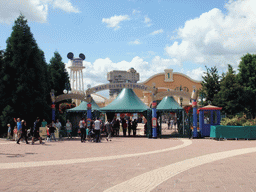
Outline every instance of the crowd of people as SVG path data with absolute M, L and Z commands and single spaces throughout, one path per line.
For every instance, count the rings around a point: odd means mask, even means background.
M 20 140 L 23 139 L 25 140 L 26 144 L 29 144 L 28 139 L 28 133 L 29 127 L 28 129 L 27 122 L 24 120 L 19 119 L 21 118 L 14 118 L 15 126 L 13 132 L 13 137 L 17 144 L 20 144 Z M 30 128 L 30 133 L 32 137 L 32 144 L 34 144 L 36 138 L 37 139 L 41 142 L 39 143 L 42 144 L 42 140 L 39 133 L 39 129 L 41 125 L 39 123 L 40 119 L 38 117 L 35 122 L 32 130 Z M 12 130 L 10 124 L 7 124 L 8 128 L 7 139 L 11 139 L 11 132 Z
M 26 121 L 19 118 L 14 118 L 15 125 L 13 130 L 12 131 L 11 124 L 7 124 L 8 130 L 7 135 L 7 139 L 13 139 L 18 143 L 16 144 L 20 144 L 20 140 L 25 140 L 26 144 L 29 144 L 28 139 L 28 137 L 32 136 L 32 145 L 34 144 L 36 140 L 39 140 L 40 144 L 42 144 L 42 138 L 40 135 L 40 127 L 46 127 L 47 129 L 47 141 L 51 141 L 52 137 L 56 142 L 55 133 L 54 135 L 56 129 L 60 130 L 62 125 L 61 124 L 57 118 L 57 120 L 55 124 L 54 121 L 48 125 L 44 118 L 42 122 L 40 122 L 40 118 L 38 117 L 35 121 L 33 125 L 33 127 L 29 128 Z M 13 131 L 13 135 L 12 133 Z
M 131 118 L 126 119 L 121 117 L 121 120 L 114 118 L 111 122 L 109 119 L 104 123 L 100 120 L 98 118 L 93 121 L 87 122 L 83 117 L 79 122 L 79 128 L 78 132 L 81 137 L 81 141 L 83 144 L 86 140 L 89 141 L 101 142 L 101 133 L 106 133 L 106 140 L 111 141 L 112 136 L 115 135 L 119 136 L 120 128 L 122 125 L 123 137 L 127 136 L 127 130 L 130 137 L 132 132 L 134 137 L 136 135 L 137 123 L 136 119 L 132 120 Z M 40 127 L 45 127 L 47 135 L 47 141 L 52 141 L 52 140 L 56 141 L 55 134 L 57 130 L 59 134 L 62 127 L 62 125 L 58 118 L 55 123 L 53 120 L 49 125 L 44 118 L 41 122 L 39 117 L 37 118 L 34 123 L 32 128 L 29 129 L 26 121 L 19 118 L 14 118 L 15 125 L 13 131 L 13 137 L 12 134 L 12 129 L 10 124 L 7 125 L 8 129 L 7 135 L 7 139 L 14 139 L 19 145 L 21 139 L 25 140 L 26 144 L 29 144 L 28 139 L 29 136 L 32 136 L 32 143 L 33 145 L 37 139 L 42 145 L 42 138 L 40 135 Z M 66 123 L 67 138 L 72 140 L 72 124 L 68 119 Z
M 127 119 L 122 118 L 121 121 L 120 120 L 115 118 L 111 121 L 108 119 L 104 124 L 101 120 L 97 119 L 94 121 L 90 122 L 89 126 L 83 117 L 79 123 L 79 131 L 78 131 L 81 135 L 81 141 L 83 144 L 86 140 L 91 141 L 93 136 L 93 138 L 94 142 L 100 142 L 101 138 L 101 133 L 106 133 L 106 139 L 107 141 L 111 141 L 112 135 L 116 135 L 119 136 L 120 128 L 122 124 L 123 136 L 127 136 L 127 127 L 128 129 L 128 136 L 131 136 L 131 131 L 133 131 L 133 136 L 136 136 L 137 125 L 137 121 L 136 119 L 132 120 L 131 118 Z

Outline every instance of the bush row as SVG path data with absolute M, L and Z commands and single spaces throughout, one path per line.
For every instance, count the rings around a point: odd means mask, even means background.
M 248 119 L 245 117 L 240 117 L 236 116 L 232 118 L 224 118 L 222 119 L 220 124 L 226 126 L 226 125 L 237 126 L 256 126 L 256 119 Z

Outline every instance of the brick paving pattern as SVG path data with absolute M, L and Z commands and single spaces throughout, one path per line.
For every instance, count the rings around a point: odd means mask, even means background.
M 217 141 L 209 139 L 179 139 L 175 138 L 161 139 L 151 139 L 140 137 L 113 137 L 112 141 L 108 142 L 103 138 L 102 143 L 82 143 L 78 140 L 67 140 L 56 142 L 47 142 L 43 145 L 39 145 L 39 141 L 34 145 L 26 145 L 24 142 L 18 145 L 13 141 L 0 140 L 0 191 L 88 191 L 92 192 L 105 191 L 116 191 L 114 188 L 131 181 L 135 181 L 118 190 L 122 191 L 162 191 L 256 191 L 256 155 L 255 151 L 256 144 L 256 140 L 237 140 Z M 235 157 L 232 150 L 240 151 Z M 18 167 L 25 162 L 27 167 Z M 168 172 L 170 167 L 173 167 L 173 173 Z M 153 174 L 149 178 L 140 176 L 147 175 Z M 143 178 L 140 180 L 134 180 L 134 178 Z M 52 165 L 46 164 L 52 161 Z M 229 158 L 224 156 L 230 154 Z M 11 166 L 17 164 L 16 168 Z M 38 165 L 33 167 L 34 163 Z

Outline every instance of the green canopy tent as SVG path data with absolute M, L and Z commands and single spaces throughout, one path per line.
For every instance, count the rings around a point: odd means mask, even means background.
M 87 110 L 87 105 L 88 103 L 84 101 L 82 101 L 80 105 L 74 108 L 66 110 L 68 111 L 66 112 L 75 112 L 79 113 L 82 112 L 86 112 Z M 94 100 L 92 98 L 91 106 L 92 104 L 92 112 L 95 111 L 99 111 L 100 107 L 96 104 Z
M 103 112 L 107 114 L 108 119 L 113 119 L 115 113 L 143 113 L 143 114 L 147 119 L 148 122 L 152 122 L 150 120 L 151 112 L 150 108 L 141 101 L 137 96 L 132 89 L 124 88 L 119 94 L 115 100 L 111 102 L 108 106 L 105 107 L 100 109 L 100 112 Z M 147 132 L 149 137 L 151 136 L 151 128 L 149 132 L 148 130 Z M 148 129 L 149 131 L 149 124 L 151 127 L 151 123 L 148 124 Z
M 73 131 L 72 132 L 73 135 L 76 135 L 78 128 L 79 120 L 80 122 L 81 118 L 86 118 L 87 106 L 88 103 L 84 101 L 82 101 L 80 105 L 74 108 L 66 110 L 68 118 L 69 118 L 73 126 L 72 127 Z M 92 109 L 92 115 L 95 116 L 99 117 L 100 112 L 99 111 L 100 108 L 92 98 L 91 106 L 92 105 L 91 111 Z
M 167 96 L 162 99 L 162 100 L 158 105 L 156 109 L 158 110 L 156 111 L 163 112 L 177 112 L 181 110 L 183 110 L 183 109 L 175 100 L 172 96 Z
M 184 110 L 176 101 L 172 96 L 167 96 L 162 99 L 162 100 L 158 105 L 156 109 L 157 109 L 158 114 L 160 117 L 162 113 L 166 113 L 173 112 L 178 113 L 176 112 L 184 111 Z M 160 134 L 161 136 L 162 128 L 162 123 L 160 119 Z

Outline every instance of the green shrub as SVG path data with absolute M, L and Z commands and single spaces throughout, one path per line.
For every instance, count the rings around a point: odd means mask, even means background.
M 244 123 L 243 126 L 256 126 L 256 119 L 248 119 L 250 120 L 246 120 L 248 121 Z
M 244 117 L 240 117 L 236 116 L 232 118 L 223 118 L 220 123 L 221 125 L 228 126 L 226 125 L 235 126 L 255 126 L 256 124 L 256 119 L 247 119 Z

